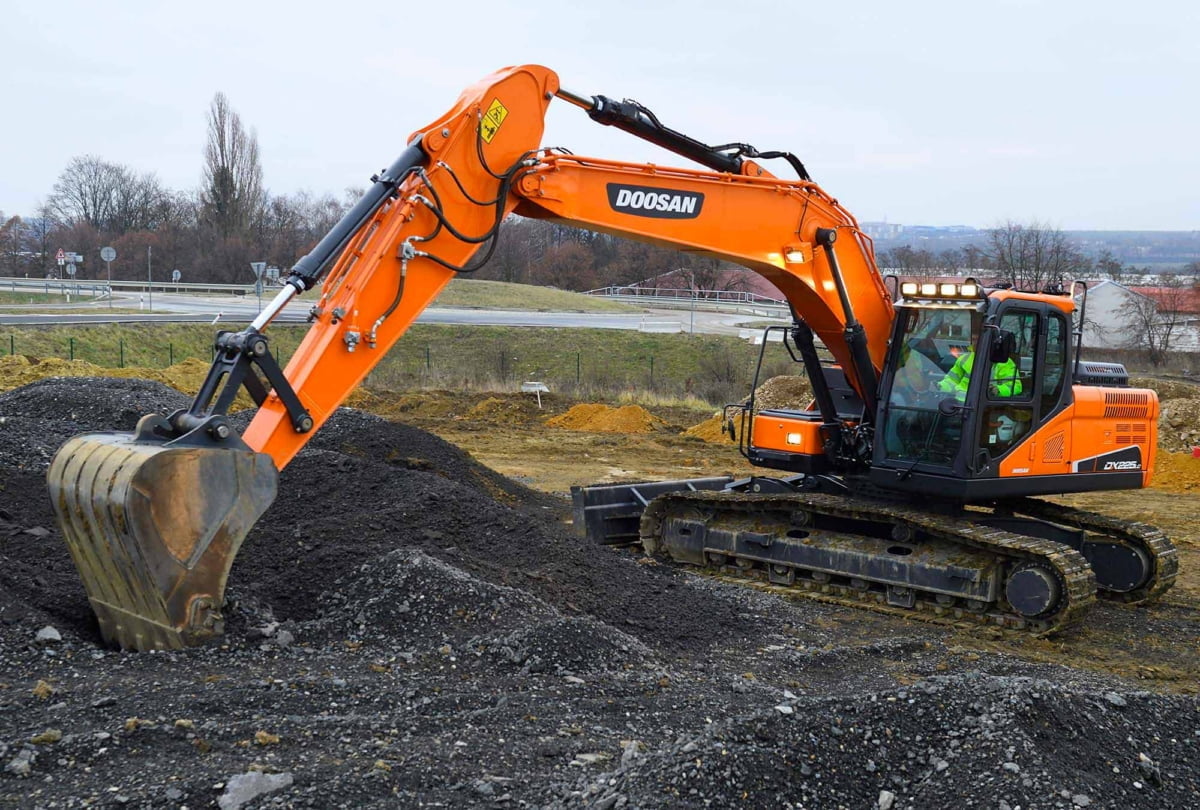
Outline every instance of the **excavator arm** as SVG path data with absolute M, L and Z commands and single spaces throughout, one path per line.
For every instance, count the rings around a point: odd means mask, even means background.
M 127 648 L 176 647 L 200 643 L 222 631 L 221 607 L 227 574 L 244 536 L 275 497 L 278 474 L 454 276 L 482 265 L 494 246 L 501 223 L 509 213 L 554 220 L 737 263 L 762 274 L 785 294 L 796 320 L 812 329 L 838 360 L 863 401 L 873 403 L 893 312 L 869 243 L 850 214 L 809 179 L 802 163 L 787 153 L 760 153 L 744 143 L 711 147 L 665 127 L 642 105 L 564 92 L 553 72 L 537 65 L 503 69 L 466 90 L 447 114 L 412 134 L 402 155 L 376 177 L 364 197 L 290 273 L 282 290 L 246 330 L 218 335 L 217 359 L 191 407 L 168 417 L 146 416 L 134 434 L 93 434 L 74 438 L 58 451 L 47 478 L 56 512 L 106 639 Z M 546 109 L 555 96 L 583 109 L 597 122 L 618 127 L 700 163 L 704 169 L 682 169 L 575 156 L 540 146 Z M 318 287 L 310 331 L 284 371 L 274 364 L 264 332 L 293 297 Z M 243 384 L 260 407 L 242 438 L 225 421 L 225 412 Z M 800 177 L 794 181 L 774 177 L 753 158 L 786 158 Z

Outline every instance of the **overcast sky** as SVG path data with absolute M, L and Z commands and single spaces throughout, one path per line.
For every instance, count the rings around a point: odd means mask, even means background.
M 990 0 L 986 3 L 864 0 L 843 3 L 610 0 L 545 4 L 473 0 L 362 2 L 84 2 L 5 0 L 0 30 L 0 211 L 31 215 L 72 156 L 90 154 L 152 173 L 173 190 L 193 189 L 200 181 L 207 109 L 215 92 L 224 91 L 245 124 L 257 132 L 267 187 L 273 192 L 343 193 L 400 154 L 406 135 L 444 113 L 464 87 L 504 65 L 538 62 L 557 70 L 563 86 L 577 93 L 635 99 L 654 110 L 665 124 L 708 143 L 742 142 L 797 153 L 819 183 L 863 221 L 990 227 L 1006 220 L 1040 221 L 1065 229 L 1197 229 L 1200 225 L 1200 5 L 1194 0 Z M 585 155 L 679 165 L 684 161 L 595 123 L 561 101 L 551 107 L 545 141 Z

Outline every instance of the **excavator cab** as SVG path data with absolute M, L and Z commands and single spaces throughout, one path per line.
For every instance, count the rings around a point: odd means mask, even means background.
M 1104 479 L 1103 489 L 1141 487 L 1149 455 L 1149 424 L 1135 431 L 1129 422 L 1106 422 L 1117 414 L 1110 405 L 1100 409 L 1075 408 L 1073 349 L 1070 342 L 1074 305 L 1070 296 L 1002 290 L 986 293 L 975 284 L 927 284 L 897 303 L 897 316 L 880 392 L 876 442 L 870 474 L 873 481 L 898 489 L 924 492 L 935 491 L 965 502 L 983 502 L 1005 497 L 1080 491 L 1099 487 L 1067 456 L 1073 439 L 1120 451 L 1131 448 L 1139 453 L 1137 465 L 1120 464 L 1098 472 L 1125 474 Z M 1113 392 L 1101 392 L 1100 399 L 1112 399 Z M 1090 400 L 1091 389 L 1080 389 Z

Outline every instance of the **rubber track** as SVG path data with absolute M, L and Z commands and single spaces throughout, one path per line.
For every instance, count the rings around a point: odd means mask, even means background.
M 943 516 L 893 503 L 862 498 L 821 493 L 765 495 L 697 491 L 665 494 L 652 501 L 644 511 L 639 529 L 644 548 L 664 553 L 660 540 L 663 521 L 678 510 L 769 512 L 803 510 L 836 517 L 906 525 L 945 542 L 993 553 L 1016 560 L 1039 560 L 1053 569 L 1062 587 L 1062 606 L 1056 614 L 1030 619 L 1014 612 L 1001 600 L 979 611 L 941 606 L 933 600 L 934 593 L 926 593 L 917 603 L 923 613 L 917 616 L 915 608 L 906 610 L 915 618 L 959 627 L 964 620 L 982 625 L 1028 631 L 1037 637 L 1060 632 L 1081 623 L 1096 596 L 1096 583 L 1090 567 L 1082 554 L 1062 544 L 992 528 L 955 517 Z M 821 586 L 820 599 L 856 606 L 896 613 L 895 606 L 880 604 L 877 593 L 834 585 Z
M 1111 537 L 1143 550 L 1153 562 L 1152 578 L 1141 588 L 1129 592 L 1099 591 L 1100 598 L 1129 603 L 1140 603 L 1159 597 L 1172 586 L 1178 574 L 1179 562 L 1177 549 L 1162 530 L 1144 523 L 1124 520 L 1032 498 L 1025 498 L 1007 505 L 1019 514 Z

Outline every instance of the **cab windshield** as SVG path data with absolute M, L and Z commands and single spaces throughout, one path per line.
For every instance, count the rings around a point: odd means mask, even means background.
M 889 459 L 950 465 L 956 453 L 961 437 L 962 421 L 960 416 L 946 416 L 938 412 L 938 402 L 943 399 L 956 397 L 968 353 L 972 351 L 982 318 L 978 309 L 962 307 L 926 307 L 900 309 L 903 326 L 897 367 L 887 399 L 888 407 L 884 429 L 886 454 Z M 965 392 L 965 380 L 960 389 Z

